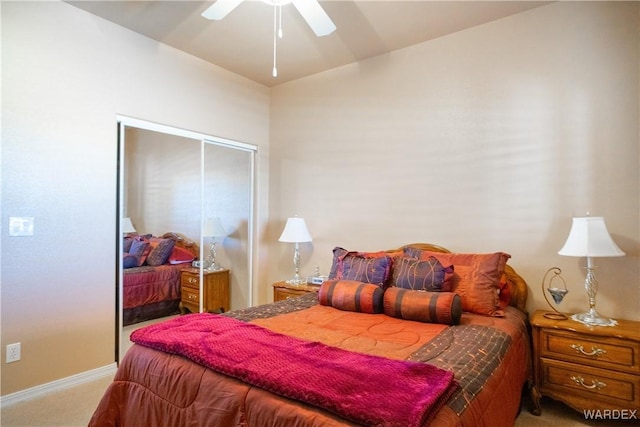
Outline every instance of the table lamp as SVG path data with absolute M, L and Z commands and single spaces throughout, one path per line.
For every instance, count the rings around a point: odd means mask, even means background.
M 598 289 L 598 283 L 595 276 L 592 258 L 597 257 L 607 257 L 622 256 L 626 254 L 615 244 L 609 233 L 602 217 L 578 217 L 572 219 L 572 226 L 568 238 L 558 254 L 564 256 L 587 257 L 587 273 L 585 283 L 585 287 L 589 300 L 589 309 L 586 313 L 575 314 L 570 318 L 581 323 L 592 326 L 613 326 L 617 324 L 615 320 L 602 317 L 596 310 L 596 296 Z
M 299 277 L 299 264 L 300 260 L 299 247 L 299 243 L 313 241 L 308 230 L 304 218 L 292 217 L 292 218 L 288 218 L 284 229 L 279 239 L 280 242 L 295 243 L 293 260 L 295 269 L 295 274 L 293 278 L 286 281 L 288 283 L 294 285 L 300 285 L 305 282 Z

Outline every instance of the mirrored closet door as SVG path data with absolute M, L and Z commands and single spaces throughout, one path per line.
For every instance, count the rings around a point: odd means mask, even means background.
M 129 333 L 140 326 L 185 313 L 202 311 L 219 312 L 250 306 L 252 302 L 253 207 L 255 155 L 256 147 L 246 144 L 129 118 L 119 118 L 118 147 L 119 164 L 118 169 L 117 308 L 116 361 L 120 360 L 130 345 Z

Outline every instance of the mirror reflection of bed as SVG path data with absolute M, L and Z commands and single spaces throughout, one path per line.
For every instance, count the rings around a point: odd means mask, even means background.
M 227 234 L 216 238 L 216 262 L 228 271 L 229 309 L 242 308 L 250 305 L 252 292 L 250 275 L 251 255 L 249 233 L 252 217 L 253 151 L 209 139 L 205 136 L 167 127 L 144 123 L 140 126 L 123 121 L 119 135 L 120 153 L 120 189 L 119 202 L 122 218 L 129 218 L 136 231 L 124 234 L 120 247 L 122 255 L 118 282 L 120 301 L 118 305 L 120 323 L 117 356 L 120 360 L 130 345 L 128 333 L 141 325 L 159 321 L 180 314 L 181 287 L 180 283 L 181 271 L 187 268 L 198 273 L 192 266 L 192 260 L 202 260 L 205 268 L 212 237 L 202 235 L 203 225 L 209 217 L 219 217 Z M 176 244 L 168 254 L 172 259 L 154 260 L 151 266 L 147 259 L 159 241 L 172 238 Z M 128 257 L 131 247 L 125 236 L 155 245 L 135 261 Z M 126 292 L 124 285 L 129 281 L 138 289 Z M 187 257 L 191 251 L 194 257 Z

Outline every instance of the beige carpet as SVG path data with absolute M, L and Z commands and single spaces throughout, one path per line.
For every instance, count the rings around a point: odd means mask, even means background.
M 547 398 L 543 398 L 541 403 L 542 405 L 542 415 L 538 416 L 532 415 L 529 410 L 531 405 L 529 401 L 524 402 L 522 411 L 516 420 L 515 427 L 581 427 L 585 426 L 592 427 L 602 427 L 630 425 L 637 425 L 638 421 L 625 423 L 620 421 L 616 422 L 612 421 L 599 421 L 585 420 L 583 414 L 574 410 L 560 402 Z
M 112 378 L 109 377 L 87 383 L 40 398 L 18 403 L 9 407 L 3 408 L 0 415 L 0 426 L 5 427 L 40 427 L 55 426 L 66 427 L 87 426 L 89 420 L 98 403 Z

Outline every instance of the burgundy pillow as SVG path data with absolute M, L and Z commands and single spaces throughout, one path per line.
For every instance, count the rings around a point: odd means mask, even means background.
M 450 325 L 454 325 L 458 324 L 462 315 L 462 302 L 460 296 L 451 292 L 433 292 L 419 291 L 404 289 L 391 286 L 385 291 L 383 299 L 384 313 L 389 316 L 428 323 L 437 323 Z
M 379 286 L 386 286 L 390 278 L 392 259 L 386 252 L 362 252 L 348 251 L 337 246 L 333 251 L 333 261 L 329 276 L 329 279 L 344 280 L 351 280 L 359 282 L 375 284 Z
M 375 314 L 383 312 L 383 298 L 384 292 L 382 288 L 374 284 L 348 280 L 328 280 L 323 283 L 318 292 L 318 300 L 321 305 L 331 306 L 340 310 L 351 311 Z
M 444 286 L 447 284 L 446 277 L 454 272 L 452 265 L 445 267 L 435 258 L 431 256 L 425 260 L 421 260 L 407 257 L 397 257 L 394 262 L 392 280 L 392 285 L 400 288 L 435 292 L 442 291 L 450 291 L 449 286 Z

